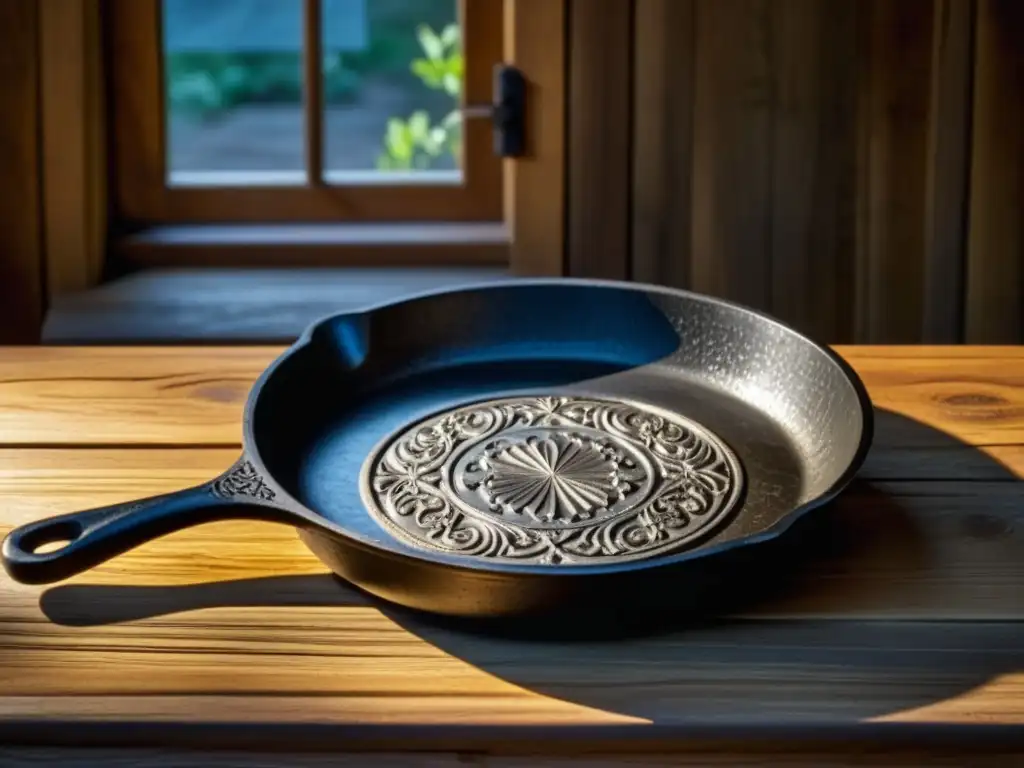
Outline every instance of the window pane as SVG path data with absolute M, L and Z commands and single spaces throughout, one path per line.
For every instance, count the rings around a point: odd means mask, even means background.
M 461 162 L 461 116 L 455 111 L 460 103 L 463 82 L 461 42 L 457 0 L 322 0 L 325 116 L 324 129 L 325 176 L 334 184 L 402 181 L 400 174 L 416 173 L 415 179 L 458 182 Z
M 242 183 L 292 183 L 305 181 L 302 60 L 303 21 L 301 0 L 163 0 L 164 73 L 166 86 L 167 162 L 171 184 Z

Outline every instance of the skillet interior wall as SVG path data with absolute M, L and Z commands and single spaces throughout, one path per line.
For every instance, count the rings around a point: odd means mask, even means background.
M 789 435 L 798 454 L 804 458 L 803 500 L 810 499 L 829 489 L 854 457 L 862 440 L 862 405 L 857 392 L 838 363 L 830 355 L 791 329 L 739 307 L 709 299 L 695 301 L 664 294 L 654 299 L 676 329 L 681 344 L 670 361 L 706 384 L 710 383 L 766 413 L 778 423 L 783 433 Z
M 429 296 L 362 313 L 327 319 L 313 330 L 309 344 L 289 357 L 267 380 L 254 408 L 253 430 L 262 459 L 285 488 L 296 489 L 302 459 L 331 427 L 369 398 L 401 392 L 403 383 L 422 381 L 424 387 L 436 386 L 433 402 L 469 400 L 544 383 L 558 388 L 658 363 L 677 366 L 691 376 L 756 406 L 774 420 L 806 461 L 801 494 L 806 500 L 829 488 L 855 454 L 861 438 L 860 407 L 857 394 L 832 358 L 795 333 L 742 309 L 697 297 L 563 282 L 543 285 L 506 284 Z M 428 415 L 421 407 L 410 419 Z
M 288 355 L 265 381 L 252 410 L 252 429 L 262 461 L 289 491 L 296 489 L 302 460 L 341 419 L 348 418 L 370 399 L 408 397 L 416 388 L 434 388 L 431 402 L 459 402 L 519 389 L 542 387 L 557 388 L 635 368 L 672 356 L 680 342 L 670 322 L 643 291 L 588 285 L 502 283 L 473 290 L 456 290 L 324 320 L 311 331 L 308 343 Z M 426 416 L 433 409 L 410 406 L 409 420 Z

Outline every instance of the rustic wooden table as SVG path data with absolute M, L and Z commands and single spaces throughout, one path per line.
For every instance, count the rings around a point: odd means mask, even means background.
M 0 576 L 0 763 L 36 765 L 46 758 L 76 758 L 82 765 L 235 765 L 261 755 L 258 765 L 365 765 L 365 756 L 329 757 L 368 748 L 391 754 L 382 764 L 522 766 L 605 764 L 614 752 L 634 752 L 633 765 L 917 765 L 939 755 L 951 765 L 1010 765 L 996 750 L 1014 749 L 1024 727 L 1024 504 L 1019 477 L 1024 469 L 1024 348 L 844 348 L 838 349 L 864 377 L 878 411 L 875 445 L 859 478 L 831 511 L 839 545 L 782 594 L 726 621 L 612 642 L 563 643 L 478 637 L 378 606 L 329 577 L 288 528 L 256 523 L 219 523 L 168 536 L 63 584 L 45 588 L 19 586 Z M 171 490 L 210 479 L 238 456 L 241 407 L 251 383 L 278 348 L 34 349 L 0 351 L 0 528 L 74 510 Z

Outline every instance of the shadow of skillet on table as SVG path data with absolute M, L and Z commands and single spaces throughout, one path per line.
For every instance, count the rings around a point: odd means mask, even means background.
M 659 725 L 845 723 L 890 717 L 955 699 L 1003 675 L 1024 671 L 1024 594 L 1024 521 L 1018 476 L 992 456 L 925 425 L 888 411 L 876 411 L 876 444 L 857 479 L 837 501 L 808 515 L 763 558 L 722 560 L 711 582 L 700 587 L 679 576 L 665 579 L 663 611 L 635 616 L 623 604 L 583 620 L 502 623 L 442 619 L 383 603 L 328 575 L 273 577 L 169 587 L 67 585 L 48 589 L 41 598 L 42 611 L 55 623 L 78 626 L 108 624 L 219 606 L 375 606 L 394 624 L 456 658 L 523 689 L 595 709 L 635 717 Z

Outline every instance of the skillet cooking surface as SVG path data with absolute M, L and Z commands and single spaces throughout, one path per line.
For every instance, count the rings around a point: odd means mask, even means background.
M 518 565 L 595 565 L 687 550 L 747 537 L 829 490 L 855 457 L 861 436 L 861 402 L 839 363 L 788 329 L 730 305 L 602 287 L 500 286 L 477 292 L 455 292 L 398 305 L 368 317 L 329 320 L 312 335 L 308 366 L 280 369 L 280 390 L 259 399 L 253 415 L 254 441 L 270 471 L 298 501 L 360 538 L 391 551 Z M 521 410 L 505 424 L 489 425 L 485 440 L 459 439 L 437 427 L 458 418 L 503 418 L 495 403 Z M 471 468 L 484 487 L 456 489 L 467 473 L 458 451 L 493 455 Z M 639 462 L 638 488 L 617 488 L 631 471 L 618 458 Z M 418 455 L 409 455 L 417 427 L 429 431 Z M 572 451 L 584 465 L 552 471 Z M 543 410 L 555 403 L 562 416 L 543 423 Z M 429 444 L 432 439 L 456 441 L 450 450 Z M 614 428 L 616 411 L 631 424 Z M 591 412 L 570 418 L 589 403 Z

